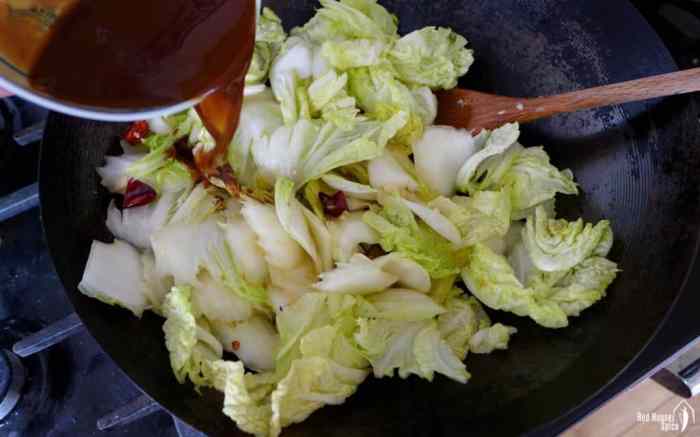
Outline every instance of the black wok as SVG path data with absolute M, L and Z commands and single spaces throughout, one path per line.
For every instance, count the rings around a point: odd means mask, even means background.
M 612 257 L 624 269 L 604 300 L 560 331 L 541 328 L 528 321 L 496 312 L 494 319 L 516 325 L 519 331 L 508 351 L 485 356 L 470 356 L 466 362 L 474 378 L 465 386 L 439 377 L 432 383 L 416 379 L 370 379 L 342 406 L 323 408 L 302 424 L 288 428 L 285 435 L 364 437 L 392 435 L 432 436 L 513 435 L 527 432 L 551 434 L 601 401 L 600 396 L 645 347 L 676 303 L 681 309 L 697 297 L 697 290 L 684 285 L 695 258 L 699 230 L 700 138 L 696 105 L 691 98 L 682 97 L 561 116 L 524 127 L 524 144 L 545 144 L 557 166 L 572 168 L 584 193 L 577 198 L 560 200 L 559 209 L 564 215 L 611 219 L 616 237 Z M 651 28 L 627 1 L 592 0 L 414 1 L 381 1 L 400 18 L 402 33 L 427 25 L 447 25 L 467 36 L 476 52 L 477 62 L 460 86 L 508 95 L 537 96 L 676 70 L 674 62 Z M 49 120 L 42 149 L 40 171 L 42 215 L 49 247 L 58 273 L 78 314 L 103 348 L 135 383 L 164 407 L 194 427 L 213 435 L 239 435 L 236 427 L 221 413 L 222 395 L 209 390 L 198 396 L 189 385 L 178 385 L 171 371 L 161 329 L 162 319 L 148 313 L 141 321 L 123 311 L 82 296 L 77 290 L 92 239 L 111 239 L 103 224 L 108 197 L 94 170 L 115 146 L 124 126 L 86 121 L 55 114 Z M 316 1 L 270 2 L 289 27 L 309 19 Z M 700 320 L 692 320 L 686 328 L 689 338 L 700 335 Z

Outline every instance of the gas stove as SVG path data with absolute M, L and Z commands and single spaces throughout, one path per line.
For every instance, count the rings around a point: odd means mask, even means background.
M 95 341 L 83 328 L 64 293 L 61 284 L 54 271 L 45 245 L 39 216 L 36 180 L 39 144 L 47 112 L 15 98 L 0 99 L 0 250 L 0 399 L 0 435 L 14 437 L 79 436 L 103 436 L 108 429 L 110 436 L 120 437 L 148 435 L 154 437 L 201 436 L 183 424 L 177 422 L 137 389 L 101 350 Z
M 38 211 L 37 168 L 39 142 L 47 112 L 15 98 L 0 99 L 0 435 L 13 437 L 76 436 L 94 436 L 129 437 L 146 435 L 153 437 L 204 437 L 170 416 L 128 380 L 83 328 L 72 308 L 53 269 L 44 240 Z M 662 37 L 681 68 L 700 66 L 700 1 L 672 0 L 660 2 L 633 1 Z M 620 377 L 620 383 L 632 383 Z
M 47 113 L 13 98 L 0 101 L 2 135 L 0 139 L 0 218 L 0 277 L 2 281 L 0 288 L 0 436 L 81 436 L 104 435 L 99 429 L 109 429 L 112 436 L 133 436 L 140 435 L 175 437 L 178 433 L 171 417 L 162 412 L 131 383 L 101 350 L 91 336 L 84 331 L 63 291 L 47 252 L 37 209 L 36 170 L 40 132 Z

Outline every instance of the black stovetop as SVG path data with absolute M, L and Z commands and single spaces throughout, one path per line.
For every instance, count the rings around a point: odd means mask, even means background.
M 121 372 L 101 350 L 87 332 L 80 332 L 45 352 L 27 359 L 27 367 L 30 371 L 24 390 L 33 390 L 34 395 L 23 397 L 13 413 L 0 422 L 0 435 L 16 437 L 100 436 L 129 437 L 137 436 L 174 437 L 178 434 L 169 415 L 160 411 L 142 418 L 137 421 L 102 432 L 97 429 L 96 420 L 141 397 L 141 393 Z M 10 349 L 15 339 L 58 321 L 72 313 L 72 308 L 62 290 L 62 286 L 54 271 L 44 242 L 38 211 L 35 209 L 0 223 L 0 349 Z M 38 144 L 18 147 L 10 138 L 11 133 L 45 118 L 45 112 L 22 102 L 15 98 L 0 100 L 0 198 L 37 180 Z M 669 48 L 680 68 L 700 66 L 700 2 L 686 0 L 650 1 L 633 1 L 652 24 Z M 586 408 L 572 412 L 550 427 L 539 431 L 543 434 L 555 434 L 619 391 L 658 366 L 659 352 L 663 358 L 681 348 L 687 339 L 670 334 L 668 338 L 660 339 L 661 349 L 650 349 L 608 389 L 590 402 Z M 674 316 L 681 326 L 685 317 L 694 317 L 680 308 Z M 696 279 L 700 284 L 700 270 Z

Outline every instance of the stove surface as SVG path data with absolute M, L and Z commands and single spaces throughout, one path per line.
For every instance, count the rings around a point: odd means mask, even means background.
M 31 421 L 17 419 L 25 413 L 25 398 L 21 399 L 14 411 L 0 423 L 0 435 L 36 437 L 103 436 L 108 433 L 97 430 L 97 420 L 139 397 L 141 393 L 121 372 L 101 350 L 90 335 L 83 330 L 45 352 L 48 380 L 47 395 L 36 408 L 36 413 Z M 10 322 L 21 325 L 27 333 L 34 332 L 72 313 L 72 309 L 55 274 L 44 243 L 38 210 L 33 210 L 0 224 L 0 278 L 4 278 L 0 287 L 0 328 Z M 156 412 L 135 422 L 110 429 L 109 436 L 122 437 L 133 436 L 174 437 L 178 435 L 170 416 L 163 412 Z M 27 375 L 38 380 L 41 375 Z

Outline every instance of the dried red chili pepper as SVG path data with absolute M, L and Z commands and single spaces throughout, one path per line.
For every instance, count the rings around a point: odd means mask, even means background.
M 325 213 L 330 216 L 336 218 L 343 214 L 343 212 L 347 211 L 348 209 L 347 199 L 343 191 L 339 191 L 332 195 L 328 195 L 324 193 L 319 193 L 319 198 L 323 206 Z
M 132 145 L 138 144 L 143 139 L 150 134 L 150 129 L 148 123 L 145 121 L 137 121 L 132 123 L 130 127 L 126 132 L 123 137 L 123 139 Z
M 133 178 L 128 181 L 123 200 L 123 208 L 128 208 L 145 205 L 149 204 L 156 199 L 157 195 L 156 191 L 148 185 L 136 179 Z

